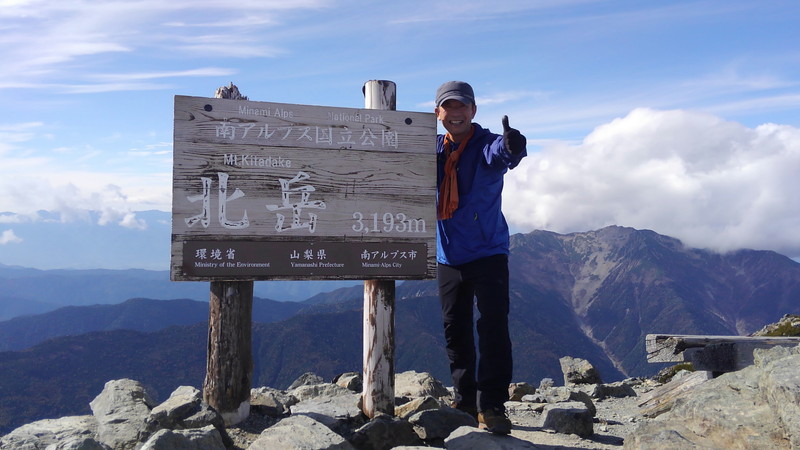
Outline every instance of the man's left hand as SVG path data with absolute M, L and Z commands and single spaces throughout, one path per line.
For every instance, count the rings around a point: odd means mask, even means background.
M 509 124 L 508 116 L 504 115 L 502 119 L 503 129 L 503 137 L 506 149 L 512 154 L 517 155 L 524 151 L 526 149 L 527 141 L 525 136 L 521 134 L 518 130 L 510 127 Z

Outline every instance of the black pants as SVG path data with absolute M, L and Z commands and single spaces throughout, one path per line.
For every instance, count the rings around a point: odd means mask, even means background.
M 508 256 L 503 254 L 483 258 L 460 266 L 438 265 L 438 279 L 446 345 L 455 391 L 455 401 L 464 406 L 476 406 L 481 411 L 493 408 L 502 408 L 509 397 L 508 390 L 512 375 L 512 352 L 508 328 L 509 290 Z M 476 298 L 479 315 L 477 327 L 479 359 L 476 354 L 473 323 L 473 310 Z

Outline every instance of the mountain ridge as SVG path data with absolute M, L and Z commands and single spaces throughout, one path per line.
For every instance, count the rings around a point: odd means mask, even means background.
M 96 304 L 117 304 L 132 298 L 145 298 L 165 300 L 183 298 L 207 302 L 210 295 L 209 282 L 170 282 L 169 270 L 157 271 L 141 269 L 57 269 L 45 270 L 0 264 L 0 321 L 10 319 L 18 316 L 45 313 L 64 306 L 84 306 Z M 278 298 L 285 301 L 303 301 L 320 293 L 358 284 L 358 281 L 310 280 L 306 281 L 282 281 L 254 282 L 254 295 L 263 298 Z
M 546 378 L 561 380 L 559 357 L 570 356 L 590 360 L 606 382 L 633 376 L 651 376 L 666 365 L 647 364 L 644 338 L 647 333 L 686 334 L 748 334 L 786 315 L 800 312 L 800 263 L 771 251 L 743 250 L 722 254 L 686 247 L 678 240 L 649 231 L 623 227 L 608 227 L 591 232 L 560 234 L 543 231 L 511 236 L 511 313 L 509 318 L 515 362 L 514 379 L 533 382 Z M 44 391 L 67 397 L 102 382 L 90 377 L 113 376 L 148 377 L 148 373 L 132 366 L 125 349 L 133 348 L 139 366 L 159 365 L 158 384 L 187 379 L 197 388 L 203 379 L 207 323 L 166 328 L 148 333 L 117 330 L 50 339 L 26 350 L 0 353 L 0 380 L 0 418 L 20 417 L 7 400 L 21 392 L 36 392 L 31 386 L 47 387 Z M 295 305 L 299 308 L 281 320 L 253 325 L 254 384 L 280 388 L 310 370 L 330 380 L 341 372 L 360 370 L 363 288 L 354 286 L 315 296 Z M 396 370 L 426 371 L 443 380 L 449 380 L 435 280 L 411 280 L 396 285 Z M 107 344 L 119 341 L 120 352 L 81 352 L 67 365 L 68 349 L 94 348 L 98 339 Z M 187 365 L 164 361 L 165 355 L 185 355 Z M 100 365 L 107 368 L 95 374 L 86 369 Z M 71 364 L 78 366 L 72 379 L 67 372 Z M 166 369 L 179 371 L 173 378 Z M 0 431 L 10 423 L 0 423 Z M 59 362 L 51 353 L 61 355 Z

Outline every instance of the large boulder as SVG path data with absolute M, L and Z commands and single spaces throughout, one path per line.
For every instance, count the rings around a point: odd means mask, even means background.
M 354 392 L 361 392 L 363 387 L 363 377 L 361 373 L 357 372 L 348 372 L 340 375 L 334 378 L 333 383 L 350 390 Z
M 152 398 L 150 390 L 138 381 L 126 379 L 107 381 L 102 392 L 90 403 L 90 407 L 98 423 L 98 435 L 100 442 L 116 450 L 133 450 L 147 438 L 146 425 L 146 420 L 155 404 Z
M 44 419 L 21 426 L 8 434 L 0 438 L 0 449 L 35 450 L 49 448 L 68 448 L 62 446 L 67 443 L 82 443 L 83 447 L 76 447 L 88 450 L 101 449 L 105 448 L 96 439 L 98 423 L 94 416 L 75 416 L 56 419 Z
M 307 384 L 298 386 L 290 390 L 289 394 L 300 401 L 321 397 L 332 397 L 342 395 L 353 394 L 353 391 L 350 390 L 332 383 L 319 383 L 317 384 Z
M 449 435 L 444 442 L 446 449 L 451 450 L 533 450 L 545 447 L 539 447 L 530 442 L 519 439 L 512 436 L 499 436 L 468 426 L 462 426 Z M 547 447 L 545 448 L 558 448 L 556 447 Z
M 222 416 L 207 403 L 202 400 L 202 393 L 197 388 L 189 386 L 181 386 L 176 389 L 167 400 L 153 408 L 145 421 L 147 435 L 163 429 L 174 430 L 182 430 L 201 429 L 212 425 L 218 432 L 224 443 L 230 443 Z
M 430 396 L 436 398 L 448 397 L 451 393 L 437 380 L 429 373 L 425 372 L 420 373 L 413 371 L 407 371 L 395 375 L 395 396 L 413 398 Z
M 563 402 L 561 403 L 549 404 L 544 407 L 543 414 L 544 418 L 543 427 L 565 434 L 574 434 L 584 438 L 590 437 L 593 433 L 593 415 L 585 405 L 581 402 Z
M 800 448 L 800 346 L 792 348 L 776 347 L 769 352 L 762 352 L 756 355 L 755 364 L 761 369 L 758 382 L 761 392 L 767 403 L 773 406 L 787 435 L 793 448 Z M 790 316 L 793 321 L 798 316 Z
M 225 450 L 226 446 L 224 445 L 222 437 L 217 429 L 210 425 L 204 428 L 200 428 L 181 430 L 174 430 L 164 429 L 160 430 L 151 436 L 139 450 Z
M 308 385 L 320 384 L 324 383 L 324 379 L 318 375 L 311 372 L 306 372 L 296 379 L 288 388 L 290 391 L 296 388 L 301 386 Z
M 298 415 L 304 415 L 310 417 L 336 431 L 344 431 L 349 428 L 359 427 L 366 422 L 366 418 L 358 406 L 360 395 L 344 389 L 346 393 L 334 396 L 324 396 L 312 397 L 298 403 L 290 407 L 290 411 L 293 416 Z
M 559 386 L 540 390 L 537 394 L 522 396 L 523 401 L 551 403 L 552 404 L 566 402 L 580 402 L 584 404 L 592 416 L 596 416 L 596 407 L 589 394 L 577 389 L 564 386 Z
M 440 443 L 456 429 L 463 426 L 478 427 L 477 421 L 470 414 L 454 408 L 447 407 L 440 409 L 422 411 L 409 416 L 408 421 L 412 424 L 417 435 L 427 443 L 435 445 Z
M 657 420 L 643 422 L 625 441 L 625 449 L 720 448 L 760 448 L 781 449 L 800 448 L 800 428 L 798 424 L 800 413 L 800 393 L 800 347 L 785 348 L 775 347 L 767 350 L 755 350 L 755 361 L 753 365 L 739 371 L 726 373 L 702 383 L 680 394 L 675 400 L 672 409 L 660 415 Z
M 273 388 L 265 387 L 261 387 L 251 389 L 251 395 L 250 399 L 251 409 L 261 414 L 274 417 L 279 417 L 289 413 L 289 408 L 298 402 L 297 398 L 290 394 Z
M 433 409 L 442 409 L 445 405 L 440 401 L 430 396 L 426 396 L 413 399 L 404 404 L 395 406 L 394 412 L 396 417 L 402 418 L 406 418 L 418 412 Z
M 598 384 L 602 383 L 599 373 L 593 365 L 588 360 L 566 356 L 559 359 L 564 379 L 565 386 L 581 384 Z
M 376 417 L 355 431 L 349 440 L 358 450 L 387 450 L 395 448 L 402 445 L 412 446 L 413 445 L 422 445 L 423 443 L 419 436 L 415 432 L 413 426 L 408 421 L 382 414 L 378 414 Z
M 341 436 L 333 432 L 325 425 L 310 417 L 303 415 L 286 417 L 276 424 L 264 430 L 256 440 L 250 445 L 249 450 L 273 450 L 277 449 L 294 450 L 315 450 L 319 449 L 338 450 L 355 450 L 353 446 Z

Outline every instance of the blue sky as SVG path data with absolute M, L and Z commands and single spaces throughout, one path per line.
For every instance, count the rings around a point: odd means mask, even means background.
M 437 85 L 456 78 L 472 83 L 478 98 L 477 122 L 498 132 L 503 114 L 528 137 L 530 157 L 508 175 L 503 207 L 514 231 L 544 229 L 561 233 L 590 230 L 613 224 L 657 231 L 680 239 L 690 246 L 726 251 L 738 248 L 769 249 L 800 258 L 800 202 L 796 201 L 800 186 L 800 4 L 795 0 L 662 1 L 528 0 L 491 2 L 294 0 L 162 1 L 0 0 L 0 212 L 12 213 L 0 216 L 0 249 L 25 239 L 14 232 L 15 222 L 40 220 L 36 210 L 58 211 L 62 221 L 85 220 L 87 210 L 100 211 L 101 225 L 143 229 L 149 225 L 136 211 L 171 209 L 173 96 L 213 96 L 215 88 L 233 82 L 252 100 L 343 107 L 363 107 L 362 84 L 376 78 L 397 83 L 398 109 L 430 112 Z

